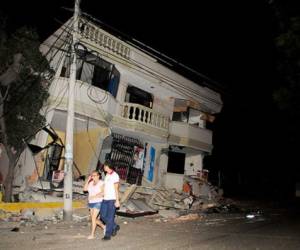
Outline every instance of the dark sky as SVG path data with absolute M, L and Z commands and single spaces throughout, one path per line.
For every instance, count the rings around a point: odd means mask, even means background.
M 271 70 L 273 37 L 275 28 L 268 5 L 263 1 L 203 1 L 199 3 L 195 1 L 187 1 L 184 5 L 181 0 L 170 4 L 162 4 L 162 1 L 146 1 L 141 4 L 134 1 L 123 1 L 119 3 L 111 1 L 82 0 L 81 7 L 83 11 L 88 13 L 127 34 L 178 60 L 217 81 L 230 86 L 237 83 L 241 86 L 253 76 L 256 80 L 255 74 Z M 55 20 L 65 21 L 73 13 L 60 7 L 73 8 L 73 0 L 31 1 L 17 1 L 11 0 L 1 4 L 4 13 L 8 15 L 8 25 L 12 29 L 25 24 L 36 27 L 42 39 L 46 38 L 59 25 Z
M 223 95 L 224 105 L 223 111 L 217 118 L 213 127 L 215 134 L 214 140 L 215 148 L 213 154 L 207 162 L 207 166 L 213 172 L 220 169 L 224 172 L 225 181 L 232 183 L 237 182 L 239 172 L 251 187 L 269 182 L 276 183 L 279 173 L 283 159 L 277 144 L 276 136 L 280 132 L 276 124 L 277 117 L 272 99 L 272 93 L 278 82 L 278 76 L 276 72 L 276 53 L 274 41 L 278 31 L 277 23 L 273 13 L 266 1 L 179 1 L 173 1 L 163 5 L 161 1 L 101 1 L 82 0 L 81 7 L 83 11 L 90 14 L 104 22 L 152 47 L 209 77 L 215 80 L 224 87 L 225 91 Z M 63 22 L 73 13 L 60 7 L 73 8 L 73 0 L 29 1 L 15 1 L 11 0 L 1 4 L 2 11 L 8 16 L 8 29 L 11 31 L 20 26 L 27 25 L 35 27 L 43 40 L 60 26 L 56 19 Z

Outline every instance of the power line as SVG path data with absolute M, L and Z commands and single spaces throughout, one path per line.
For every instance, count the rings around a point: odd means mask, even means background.
M 176 80 L 172 79 L 169 77 L 161 73 L 156 71 L 149 67 L 139 62 L 132 59 L 131 58 L 130 62 L 139 69 L 133 69 L 143 74 L 144 75 L 149 76 L 170 86 L 175 89 L 181 94 L 183 94 L 191 98 L 195 98 L 192 95 L 185 92 L 182 92 L 182 90 L 185 90 L 191 93 L 201 96 L 209 101 L 216 103 L 217 105 L 221 105 L 221 103 L 215 101 L 215 99 L 210 98 L 199 91 L 183 85 L 177 83 Z M 125 66 L 127 66 L 128 62 L 124 59 L 116 59 L 115 55 L 109 52 L 105 51 L 105 54 L 102 54 L 102 56 L 106 57 L 114 61 L 116 61 Z M 97 47 L 100 50 L 104 52 L 102 49 Z M 121 62 L 123 61 L 127 62 L 125 63 Z M 96 46 L 90 45 L 91 46 L 95 47 Z M 143 71 L 139 70 L 140 69 L 144 70 Z
M 215 89 L 215 86 L 220 90 L 225 88 L 222 86 L 217 82 L 186 65 L 155 49 L 136 39 L 115 28 L 96 18 L 85 12 L 82 12 L 83 16 L 92 20 L 104 26 L 120 35 L 120 36 L 117 37 L 122 40 L 127 39 L 130 41 L 124 40 L 128 43 L 132 46 L 138 49 L 160 61 L 170 66 L 174 66 L 165 60 L 167 60 L 187 70 L 201 78 L 213 84 L 211 84 L 204 82 L 200 84 L 214 89 Z M 151 51 L 151 52 L 147 51 L 147 49 Z M 138 45 L 142 46 L 143 47 L 139 47 Z

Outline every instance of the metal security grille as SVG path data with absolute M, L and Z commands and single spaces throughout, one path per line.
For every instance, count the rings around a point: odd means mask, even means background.
M 141 185 L 143 170 L 134 167 L 135 163 L 135 156 L 134 158 L 136 148 L 144 149 L 143 144 L 137 139 L 125 136 L 119 134 L 113 133 L 112 135 L 113 139 L 112 144 L 111 151 L 108 157 L 114 166 L 116 171 L 119 175 L 121 179 L 131 184 Z

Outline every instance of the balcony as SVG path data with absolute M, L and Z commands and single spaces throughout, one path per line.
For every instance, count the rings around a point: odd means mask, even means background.
M 183 122 L 172 121 L 169 125 L 169 132 L 170 134 L 169 139 L 169 143 L 173 143 L 179 145 L 190 147 L 201 150 L 207 152 L 211 152 L 212 148 L 212 131 L 202 128 Z
M 119 132 L 122 130 L 132 131 L 133 133 L 140 132 L 145 135 L 152 136 L 159 138 L 167 138 L 169 126 L 169 118 L 142 105 L 131 103 L 127 103 L 119 104 L 114 97 L 107 92 L 97 87 L 92 87 L 88 84 L 77 79 L 75 86 L 75 112 L 81 115 L 90 117 L 99 120 L 103 120 L 114 128 L 117 128 Z M 50 96 L 48 100 L 49 109 L 67 110 L 68 96 L 68 78 L 60 77 L 54 80 L 49 90 Z
M 168 135 L 169 121 L 168 117 L 156 112 L 151 109 L 141 105 L 132 103 L 125 103 L 122 105 L 120 105 L 120 117 L 114 117 L 114 126 L 117 126 L 121 128 L 129 129 L 136 132 L 141 132 L 150 136 L 155 136 L 163 138 L 166 138 Z
M 122 112 L 122 117 L 131 120 L 137 121 L 146 124 L 144 125 L 148 125 L 163 129 L 168 129 L 168 125 L 169 121 L 168 118 L 156 112 L 155 112 L 151 109 L 141 105 L 132 103 L 126 103 L 123 105 Z
M 82 115 L 100 120 L 104 120 L 107 119 L 107 116 L 112 116 L 117 115 L 118 104 L 114 97 L 108 92 L 97 87 L 92 86 L 84 82 L 77 80 L 75 86 L 75 93 L 74 98 L 75 106 L 74 108 L 76 113 Z M 68 94 L 69 78 L 59 77 L 54 79 L 49 90 L 50 95 L 48 101 L 49 109 L 67 110 L 68 100 Z
M 86 39 L 93 43 L 98 47 L 100 47 L 103 49 L 113 53 L 126 59 L 130 59 L 130 49 L 125 43 L 106 32 L 101 29 L 95 25 L 81 18 L 79 21 L 79 24 L 81 39 Z

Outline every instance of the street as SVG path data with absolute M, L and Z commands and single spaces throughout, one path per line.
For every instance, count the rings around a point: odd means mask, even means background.
M 285 210 L 271 210 L 260 213 L 254 213 L 251 218 L 247 218 L 245 213 L 217 213 L 200 215 L 198 219 L 181 221 L 174 219 L 163 219 L 157 216 L 147 217 L 142 217 L 134 219 L 122 217 L 118 217 L 117 220 L 121 227 L 120 233 L 111 240 L 103 242 L 101 239 L 101 232 L 97 230 L 97 238 L 93 240 L 87 240 L 86 238 L 89 233 L 89 222 L 59 222 L 56 224 L 43 222 L 38 224 L 29 224 L 16 227 L 18 222 L 0 222 L 0 249 L 24 250 L 47 249 L 135 249 L 139 250 L 146 249 L 209 249 L 213 250 L 230 249 L 300 249 L 300 224 L 299 215 L 296 210 L 292 212 Z

